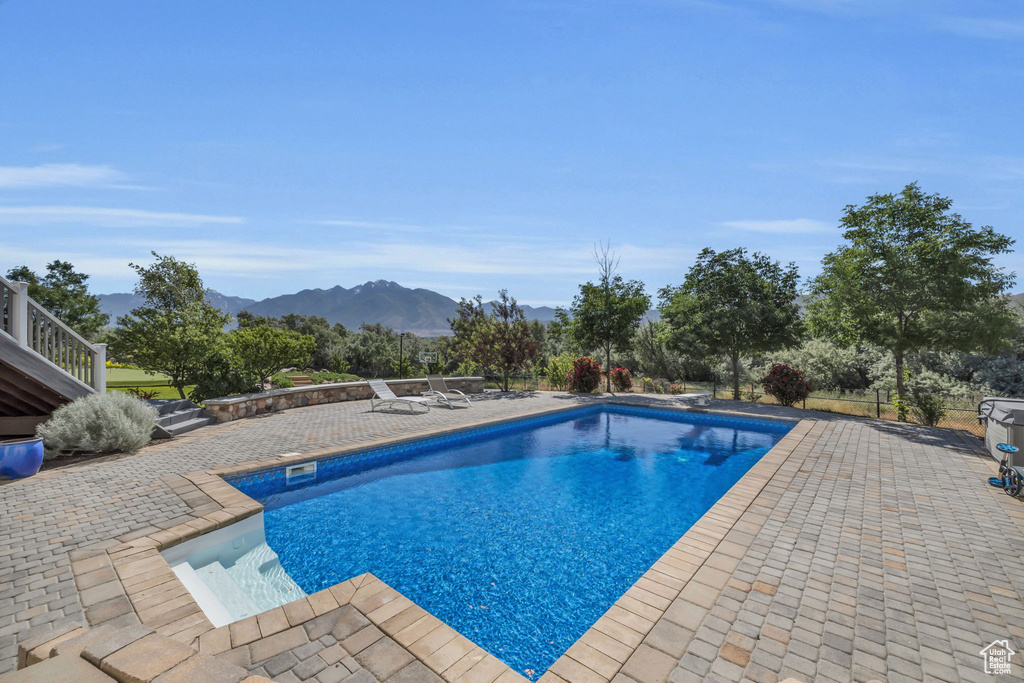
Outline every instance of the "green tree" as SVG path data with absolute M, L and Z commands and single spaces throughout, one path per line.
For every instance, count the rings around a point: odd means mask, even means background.
M 46 265 L 47 274 L 41 278 L 25 265 L 9 270 L 6 278 L 13 281 L 29 282 L 28 292 L 30 297 L 79 334 L 89 340 L 95 339 L 99 332 L 109 321 L 109 315 L 101 312 L 99 297 L 89 294 L 87 283 L 89 276 L 75 271 L 72 263 L 56 260 Z
M 277 329 L 267 325 L 255 325 L 234 330 L 227 336 L 226 345 L 240 368 L 261 383 L 267 377 L 288 365 L 306 366 L 316 347 L 316 341 L 313 337 L 288 330 Z
M 1014 281 L 1014 276 L 993 265 L 992 256 L 1009 252 L 1014 241 L 987 226 L 977 229 L 950 210 L 953 201 L 935 194 L 927 195 L 913 182 L 897 194 L 875 194 L 862 206 L 847 205 L 841 224 L 846 243 L 824 257 L 822 273 L 811 282 L 809 317 L 813 334 L 847 345 L 862 342 L 878 345 L 893 356 L 898 395 L 905 398 L 904 365 L 907 354 L 927 348 L 942 351 L 999 351 L 1013 333 L 1015 324 L 1004 294 Z
M 503 289 L 499 293 L 499 299 L 491 303 L 491 315 L 485 314 L 481 295 L 469 300 L 463 298 L 458 304 L 456 317 L 449 320 L 454 335 L 452 344 L 459 356 L 476 364 L 495 371 L 501 376 L 503 391 L 509 391 L 512 376 L 529 367 L 539 354 L 539 346 L 518 302 Z
M 362 376 L 369 376 L 373 378 L 381 377 L 391 373 L 397 374 L 398 362 L 398 336 L 393 329 L 377 324 L 362 324 L 359 333 L 353 335 L 348 347 L 347 356 L 350 362 L 351 370 Z
M 211 354 L 217 353 L 224 328 L 232 318 L 207 302 L 205 289 L 195 266 L 152 252 L 157 261 L 148 267 L 130 264 L 140 278 L 134 292 L 144 298 L 144 304 L 118 319 L 119 329 L 111 336 L 112 351 L 117 357 L 137 365 L 151 373 L 163 373 L 170 377 L 170 385 L 177 389 L 181 398 L 185 398 L 184 387 L 201 381 Z
M 796 299 L 798 274 L 794 264 L 785 268 L 765 255 L 756 252 L 748 257 L 745 249 L 741 248 L 718 252 L 706 248 L 701 252 L 682 285 L 660 289 L 662 320 L 666 323 L 665 338 L 669 345 L 687 355 L 709 357 L 727 357 L 732 369 L 733 399 L 740 400 L 740 356 L 768 353 L 800 344 L 802 324 Z
M 340 322 L 332 326 L 325 317 L 313 315 L 287 314 L 279 318 L 268 316 L 259 316 L 247 311 L 240 311 L 236 316 L 239 328 L 258 326 L 267 326 L 277 329 L 288 330 L 313 337 L 317 344 L 308 363 L 313 367 L 322 370 L 345 366 L 344 357 L 347 347 L 348 330 Z
M 635 280 L 627 281 L 617 274 L 618 260 L 611 253 L 608 247 L 596 248 L 594 256 L 599 268 L 598 283 L 588 282 L 581 285 L 569 311 L 568 332 L 574 344 L 585 349 L 600 349 L 604 351 L 606 371 L 610 369 L 612 348 L 628 348 L 645 315 L 651 305 L 651 299 L 645 292 L 643 283 Z M 611 392 L 611 380 L 606 376 L 606 390 Z M 564 324 L 566 317 L 563 313 L 560 323 Z

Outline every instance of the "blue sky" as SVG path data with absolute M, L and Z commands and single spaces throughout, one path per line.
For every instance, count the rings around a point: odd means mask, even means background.
M 813 276 L 822 255 L 841 242 L 837 223 L 844 206 L 917 180 L 926 191 L 950 196 L 966 219 L 1024 241 L 1024 2 L 916 0 L 513 0 L 478 3 L 419 2 L 109 1 L 2 0 L 0 9 L 0 270 L 63 258 L 91 274 L 94 292 L 128 291 L 134 281 L 128 262 L 146 262 L 151 249 L 197 263 L 207 285 L 227 294 L 260 298 L 311 287 L 349 286 L 380 277 L 458 297 L 507 289 L 526 304 L 564 304 L 594 271 L 593 243 L 610 240 L 624 275 L 646 281 L 649 291 L 680 282 L 701 247 L 759 249 Z M 1023 260 L 1014 253 L 998 263 L 1021 273 Z

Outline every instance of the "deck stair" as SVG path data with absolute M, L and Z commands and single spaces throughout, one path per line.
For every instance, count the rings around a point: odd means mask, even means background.
M 157 428 L 154 432 L 154 438 L 169 438 L 183 434 L 208 425 L 215 424 L 217 420 L 211 414 L 190 400 L 186 399 L 157 399 L 146 401 L 151 405 L 156 408 L 158 413 Z
M 12 282 L 0 277 L 0 438 L 8 436 L 26 436 L 33 433 L 36 425 L 46 420 L 57 407 L 91 393 L 104 393 L 106 389 L 106 344 L 91 344 L 28 295 L 28 282 Z

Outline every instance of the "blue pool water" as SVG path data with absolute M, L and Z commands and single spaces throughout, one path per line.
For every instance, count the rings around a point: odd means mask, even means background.
M 369 571 L 530 679 L 538 677 L 610 607 L 683 533 L 790 429 L 792 424 L 612 405 L 596 406 L 485 430 L 320 462 L 318 474 L 285 481 L 282 469 L 235 478 L 230 482 L 265 504 L 265 535 L 289 574 L 308 594 Z

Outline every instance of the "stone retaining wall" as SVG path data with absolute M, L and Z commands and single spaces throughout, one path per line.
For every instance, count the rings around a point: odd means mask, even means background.
M 366 381 L 351 382 L 308 386 L 273 390 L 267 392 L 212 399 L 205 401 L 205 408 L 221 423 L 255 415 L 305 406 L 372 398 L 373 392 Z M 417 396 L 429 389 L 426 379 L 391 380 L 387 384 L 397 396 Z M 461 377 L 445 379 L 448 388 L 468 394 L 482 393 L 484 381 L 482 377 Z

